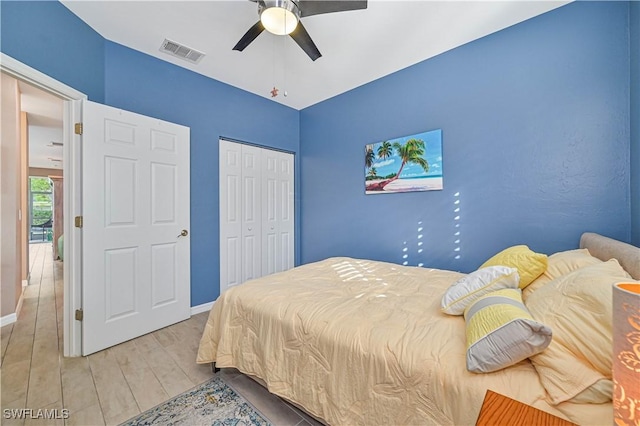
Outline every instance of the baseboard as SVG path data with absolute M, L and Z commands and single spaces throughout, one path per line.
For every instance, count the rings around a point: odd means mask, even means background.
M 28 280 L 22 280 L 21 285 L 22 283 L 21 294 L 18 303 L 16 307 L 16 311 L 15 312 L 17 317 L 20 314 L 23 303 L 24 298 L 25 290 L 28 285 Z
M 191 307 L 191 315 L 195 315 L 203 312 L 207 312 L 211 310 L 212 307 L 214 302 L 211 302 L 207 303 Z
M 23 304 L 25 289 L 28 284 L 28 280 L 22 280 L 21 283 L 22 284 L 21 289 L 21 293 L 14 313 L 1 317 L 0 318 L 0 327 L 14 323 L 17 321 L 17 317 L 21 310 Z
M 17 317 L 16 313 L 14 313 L 1 317 L 0 318 L 0 327 L 14 323 L 17 321 Z

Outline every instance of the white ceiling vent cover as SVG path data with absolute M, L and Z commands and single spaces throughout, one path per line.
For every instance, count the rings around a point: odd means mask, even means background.
M 171 55 L 188 61 L 194 63 L 198 63 L 205 55 L 204 53 L 180 44 L 171 40 L 165 39 L 160 47 L 160 51 Z

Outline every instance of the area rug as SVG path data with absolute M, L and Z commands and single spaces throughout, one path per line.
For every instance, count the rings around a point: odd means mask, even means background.
M 271 426 L 265 417 L 260 413 L 241 396 L 219 377 L 215 375 L 213 379 L 199 386 L 153 408 L 121 424 L 121 426 L 164 425 L 205 425 L 228 426 Z

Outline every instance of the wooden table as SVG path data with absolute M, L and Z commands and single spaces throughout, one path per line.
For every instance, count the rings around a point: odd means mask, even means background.
M 488 389 L 476 424 L 476 426 L 502 425 L 509 426 L 570 426 L 575 424 L 558 417 L 505 396 L 492 391 Z

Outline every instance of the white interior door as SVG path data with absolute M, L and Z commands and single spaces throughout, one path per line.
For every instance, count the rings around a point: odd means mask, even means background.
M 221 291 L 251 279 L 259 277 L 262 273 L 261 258 L 261 211 L 262 207 L 261 194 L 261 175 L 262 149 L 254 146 L 244 145 L 220 139 L 220 238 Z
M 190 128 L 86 101 L 83 105 L 83 230 L 83 293 L 82 353 L 87 355 L 190 317 L 190 193 L 189 170 Z
M 262 181 L 262 276 L 289 269 L 294 266 L 294 178 L 293 169 L 294 159 L 293 154 L 263 149 Z
M 262 276 L 261 265 L 261 217 L 262 213 L 261 190 L 261 175 L 262 149 L 254 146 L 245 145 L 241 145 L 242 161 L 242 206 L 241 204 L 242 216 L 241 232 L 242 240 L 242 256 L 241 260 L 242 268 L 242 282 Z
M 242 228 L 242 196 L 241 192 L 242 184 L 242 145 L 220 139 L 219 154 L 220 190 L 219 194 L 220 212 L 220 293 L 233 286 L 242 283 L 242 264 L 241 260 L 242 246 L 241 242 Z

